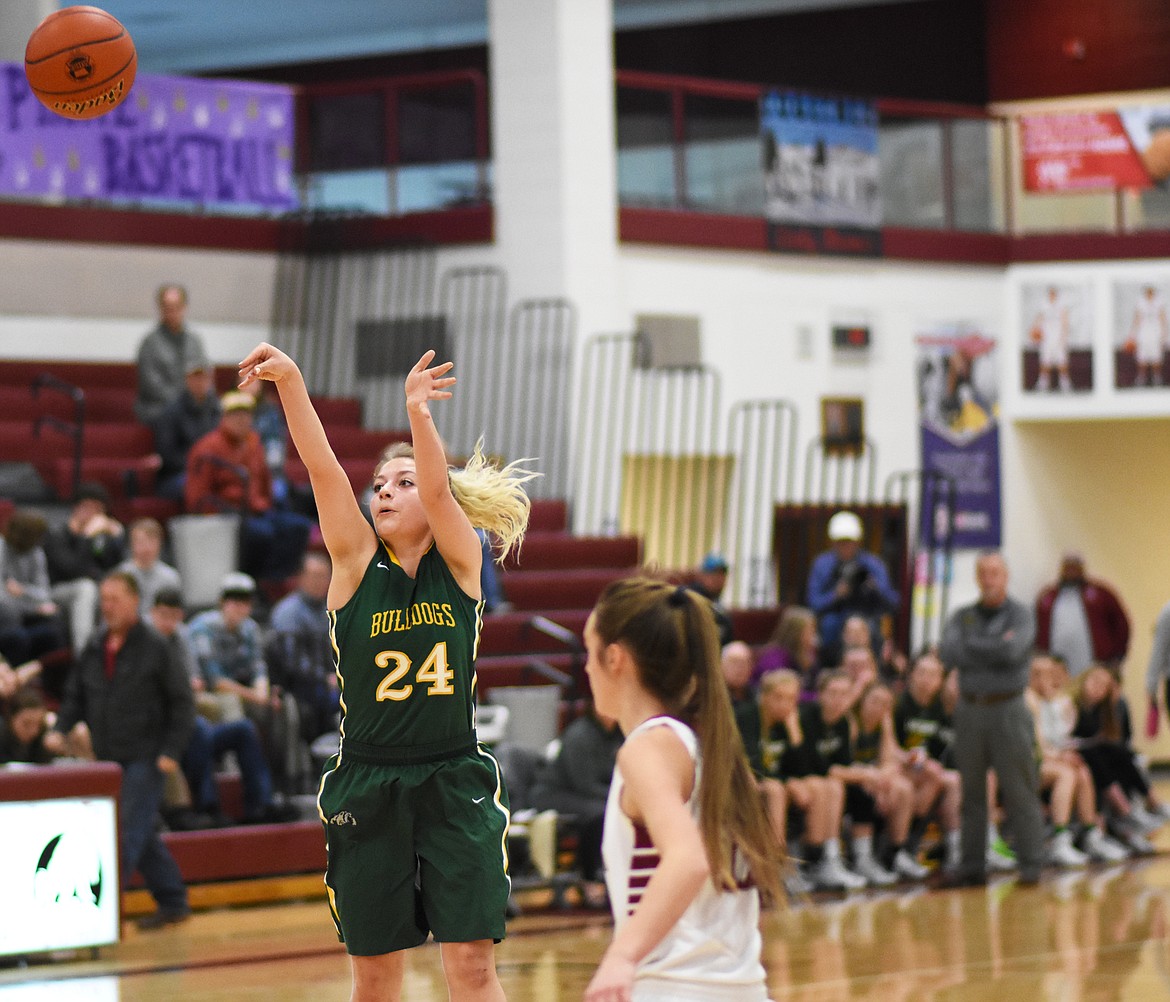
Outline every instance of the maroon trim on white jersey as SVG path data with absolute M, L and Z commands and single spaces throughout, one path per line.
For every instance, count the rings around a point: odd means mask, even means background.
M 627 914 L 632 915 L 660 861 L 660 856 L 647 829 L 642 825 L 634 824 L 634 849 L 631 857 L 627 891 Z

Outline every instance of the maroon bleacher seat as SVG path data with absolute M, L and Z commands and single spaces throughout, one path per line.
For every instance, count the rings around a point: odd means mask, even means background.
M 556 682 L 541 673 L 534 663 L 539 662 L 573 678 L 578 665 L 575 656 L 570 654 L 548 654 L 534 657 L 513 655 L 481 657 L 476 660 L 477 698 L 490 701 L 490 692 L 495 687 L 542 685 L 552 685 Z M 574 678 L 580 684 L 580 678 Z
M 520 554 L 510 553 L 504 564 L 505 569 L 531 571 L 559 569 L 569 567 L 581 568 L 632 567 L 641 564 L 641 539 L 636 536 L 575 536 L 565 531 L 535 530 L 526 534 Z
M 502 584 L 505 594 L 516 610 L 563 609 L 591 609 L 605 586 L 615 580 L 637 573 L 638 568 L 568 568 L 552 571 L 513 571 L 502 576 Z
M 311 820 L 276 824 L 239 826 L 198 831 L 164 833 L 162 837 L 175 859 L 186 883 L 193 884 L 324 871 L 326 863 L 325 839 L 320 821 Z M 135 874 L 131 887 L 143 886 L 141 875 Z
M 322 423 L 327 427 L 332 426 L 341 426 L 362 427 L 362 406 L 361 401 L 355 398 L 342 398 L 320 397 L 313 395 L 311 399 L 315 410 Z
M 132 362 L 85 362 L 54 360 L 13 360 L 0 363 L 0 384 L 29 387 L 41 375 L 47 373 L 60 380 L 83 389 L 98 387 L 131 388 L 136 386 L 136 364 Z
M 733 625 L 733 633 L 736 639 L 754 646 L 758 646 L 767 643 L 779 619 L 782 609 L 779 605 L 761 608 L 733 608 L 729 610 Z
M 531 510 L 528 527 L 529 531 L 547 530 L 552 531 L 565 531 L 568 527 L 568 506 L 567 501 L 560 499 L 532 499 Z
M 557 653 L 566 651 L 565 645 L 534 628 L 530 624 L 535 612 L 509 612 L 485 617 L 483 624 L 478 652 L 480 657 L 503 655 Z M 579 640 L 590 610 L 586 608 L 550 610 L 539 613 L 568 630 Z

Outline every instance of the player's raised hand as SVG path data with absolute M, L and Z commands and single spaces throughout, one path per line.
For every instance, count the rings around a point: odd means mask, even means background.
M 263 379 L 278 383 L 299 371 L 294 361 L 286 354 L 270 344 L 261 342 L 239 365 L 239 387 L 244 388 L 256 379 Z
M 453 394 L 447 389 L 456 383 L 456 377 L 446 375 L 453 367 L 453 362 L 445 362 L 433 367 L 429 367 L 435 356 L 435 350 L 428 350 L 406 376 L 405 389 L 408 411 L 429 416 L 429 400 L 449 399 Z

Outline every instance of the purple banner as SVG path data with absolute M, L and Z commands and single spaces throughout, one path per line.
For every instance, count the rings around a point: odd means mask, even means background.
M 42 106 L 30 92 L 21 64 L 0 63 L 0 197 L 82 199 L 122 202 L 155 202 L 229 206 L 279 212 L 298 206 L 293 174 L 294 118 L 292 89 L 277 85 L 139 74 L 129 96 L 118 108 L 98 119 L 80 122 L 61 118 Z
M 931 332 L 917 337 L 922 463 L 924 473 L 939 474 L 954 486 L 951 522 L 953 545 L 957 548 L 998 547 L 1001 542 L 1001 493 L 998 424 L 998 370 L 995 358 L 996 340 L 970 328 Z M 935 519 L 933 526 L 924 525 L 924 539 L 943 535 L 936 519 L 945 517 L 944 498 L 936 483 L 929 498 L 924 497 L 921 509 L 923 520 Z

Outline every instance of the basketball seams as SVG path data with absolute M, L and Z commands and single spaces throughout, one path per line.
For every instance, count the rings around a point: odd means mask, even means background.
M 26 66 L 33 67 L 66 53 L 89 47 L 93 47 L 115 42 L 125 37 L 127 33 L 123 27 L 119 34 L 103 38 L 88 40 L 80 44 L 70 45 L 40 57 L 30 60 L 26 55 L 25 62 Z
M 113 81 L 126 72 L 126 70 L 136 62 L 136 53 L 132 53 L 130 57 L 122 67 L 109 76 L 99 81 L 94 81 L 79 89 L 67 91 L 54 91 L 41 86 L 36 88 L 39 93 L 53 97 L 68 96 L 76 97 L 80 101 L 80 95 L 85 94 L 92 90 L 99 89 Z

